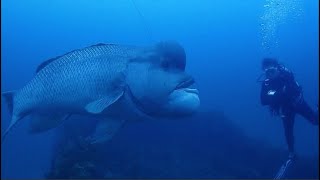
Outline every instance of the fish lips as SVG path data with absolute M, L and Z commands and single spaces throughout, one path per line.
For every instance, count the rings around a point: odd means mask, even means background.
M 189 78 L 185 80 L 178 84 L 174 90 L 174 91 L 179 90 L 183 90 L 189 93 L 193 93 L 198 95 L 199 93 L 199 91 L 194 87 L 195 85 L 195 80 L 193 78 Z

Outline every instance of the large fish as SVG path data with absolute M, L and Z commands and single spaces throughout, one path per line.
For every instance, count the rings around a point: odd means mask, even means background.
M 6 99 L 12 118 L 10 125 L 4 133 L 2 140 L 16 123 L 27 115 L 31 115 L 31 122 L 30 131 L 35 133 L 45 131 L 55 127 L 72 115 L 77 114 L 102 117 L 96 128 L 95 132 L 90 138 L 90 142 L 104 142 L 110 139 L 126 120 L 139 118 L 143 116 L 152 117 L 166 117 L 190 115 L 196 111 L 200 104 L 198 90 L 192 87 L 194 80 L 191 76 L 185 73 L 186 57 L 183 47 L 175 42 L 168 41 L 158 43 L 152 46 L 140 47 L 112 44 L 99 44 L 76 50 L 44 62 L 38 67 L 37 72 L 33 79 L 22 88 L 16 91 L 6 92 L 2 94 Z

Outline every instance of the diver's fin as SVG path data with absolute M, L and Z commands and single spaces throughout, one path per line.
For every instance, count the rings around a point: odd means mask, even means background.
M 86 105 L 85 109 L 90 113 L 97 114 L 101 113 L 102 111 L 111 105 L 119 99 L 124 93 L 125 92 L 121 89 L 120 89 L 102 98 L 92 102 Z
M 34 113 L 36 114 L 32 114 L 30 123 L 31 122 L 30 126 L 29 133 L 38 133 L 43 132 L 56 127 L 61 124 L 64 120 L 68 119 L 71 115 L 72 114 L 64 114 L 60 113 L 50 114 L 46 114 Z
M 114 135 L 123 125 L 125 121 L 123 120 L 116 119 L 112 118 L 106 118 L 108 119 L 104 119 L 100 120 L 96 126 L 95 132 L 91 135 L 88 139 L 91 144 L 104 143 L 111 139 Z
M 294 160 L 290 158 L 282 165 L 274 178 L 275 179 L 284 179 L 285 177 L 288 173 L 288 171 L 291 167 L 294 161 Z

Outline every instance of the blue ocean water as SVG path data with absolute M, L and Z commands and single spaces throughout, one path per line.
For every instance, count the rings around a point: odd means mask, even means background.
M 220 178 L 256 178 L 271 177 L 281 165 L 281 158 L 285 158 L 286 145 L 281 119 L 271 117 L 266 107 L 261 106 L 259 97 L 260 85 L 255 79 L 262 73 L 260 69 L 262 58 L 268 56 L 276 57 L 294 72 L 296 79 L 303 88 L 305 100 L 315 109 L 318 102 L 319 70 L 319 2 L 315 0 L 215 0 L 175 0 L 144 0 L 72 1 L 58 0 L 54 1 L 38 0 L 23 1 L 11 0 L 3 0 L 1 5 L 1 76 L 2 92 L 21 88 L 34 76 L 37 66 L 45 60 L 65 53 L 69 51 L 99 43 L 112 43 L 142 45 L 150 45 L 161 40 L 176 40 L 186 49 L 187 63 L 186 71 L 194 76 L 200 92 L 201 106 L 199 115 L 182 121 L 171 121 L 130 123 L 100 152 L 92 153 L 109 163 L 94 167 L 109 167 L 98 171 L 106 173 L 96 177 L 155 178 Z M 61 132 L 67 133 L 76 127 L 88 126 L 85 119 L 80 122 L 71 122 L 65 126 L 37 135 L 27 134 L 28 121 L 26 117 L 9 135 L 1 149 L 1 178 L 42 178 L 53 167 L 52 159 L 57 159 L 57 141 L 64 138 Z M 318 171 L 309 166 L 309 160 L 318 165 L 319 157 L 318 126 L 314 126 L 298 115 L 294 127 L 296 152 L 302 158 L 307 159 L 296 170 L 293 177 L 304 178 L 317 177 Z M 2 133 L 11 121 L 4 101 L 2 101 L 1 129 Z M 63 150 L 64 143 L 58 147 Z M 136 6 L 143 16 L 138 13 Z M 266 158 L 259 159 L 260 155 Z

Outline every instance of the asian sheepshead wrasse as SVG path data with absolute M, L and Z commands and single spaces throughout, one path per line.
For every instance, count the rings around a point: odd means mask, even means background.
M 184 49 L 180 44 L 172 41 L 164 41 L 151 46 L 141 47 L 113 44 L 99 44 L 76 50 L 61 56 L 47 60 L 38 67 L 37 72 L 32 80 L 19 90 L 2 93 L 8 105 L 12 118 L 10 125 L 3 135 L 2 142 L 13 126 L 27 115 L 31 115 L 31 124 L 30 131 L 34 133 L 46 131 L 57 126 L 74 114 L 100 116 L 101 120 L 96 127 L 96 131 L 90 139 L 91 143 L 108 141 L 125 121 L 144 115 L 148 117 L 179 117 L 191 115 L 198 109 L 200 102 L 197 89 L 192 87 L 195 80 L 185 72 L 186 56 Z

